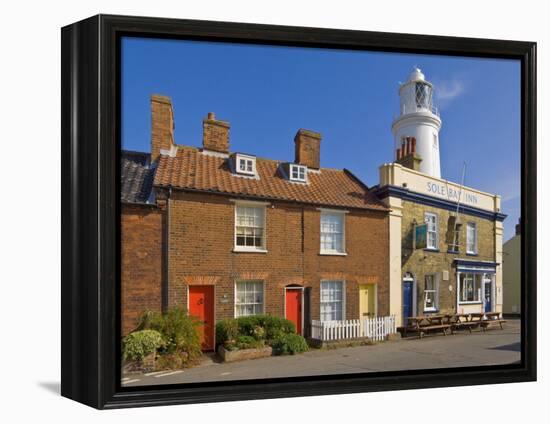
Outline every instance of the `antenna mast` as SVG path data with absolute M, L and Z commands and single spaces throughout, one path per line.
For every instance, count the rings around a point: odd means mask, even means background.
M 460 188 L 458 197 L 456 210 L 453 218 L 454 218 L 453 228 L 452 239 L 451 243 L 453 247 L 453 250 L 458 251 L 459 247 L 459 236 L 461 224 L 458 217 L 461 199 L 462 192 L 464 184 L 465 175 L 466 169 L 466 162 L 464 162 L 463 165 L 462 175 Z
M 466 162 L 463 162 L 463 166 L 461 182 L 457 204 L 457 207 L 455 215 L 458 219 L 458 215 L 461 198 L 462 191 L 464 184 L 465 175 L 466 169 Z

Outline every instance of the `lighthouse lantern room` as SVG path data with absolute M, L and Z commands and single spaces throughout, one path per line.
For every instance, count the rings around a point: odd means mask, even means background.
M 416 153 L 420 156 L 421 160 L 419 167 L 419 171 L 433 177 L 440 178 L 439 133 L 442 123 L 436 107 L 434 107 L 433 100 L 434 87 L 425 77 L 419 68 L 415 67 L 410 75 L 408 81 L 400 85 L 399 91 L 400 101 L 400 115 L 393 121 L 392 130 L 397 150 L 405 140 L 416 139 Z

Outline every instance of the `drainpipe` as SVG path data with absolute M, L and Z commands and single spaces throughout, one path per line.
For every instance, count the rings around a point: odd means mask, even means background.
M 162 306 L 162 313 L 167 313 L 169 306 L 169 268 L 170 260 L 169 262 L 170 246 L 170 222 L 171 200 L 172 189 L 171 186 L 168 190 L 166 204 L 165 220 L 162 250 L 163 257 L 162 274 L 162 300 L 161 298 Z

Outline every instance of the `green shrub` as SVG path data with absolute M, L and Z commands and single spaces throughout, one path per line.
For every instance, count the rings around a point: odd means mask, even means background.
M 194 317 L 188 315 L 186 309 L 176 307 L 170 309 L 165 315 L 157 312 L 146 312 L 140 320 L 139 329 L 149 329 L 158 331 L 163 337 L 165 341 L 165 346 L 161 348 L 160 353 L 167 354 L 180 354 L 185 352 L 191 361 L 201 356 L 201 347 L 200 336 L 198 328 L 202 324 Z
M 266 331 L 266 340 L 274 340 L 279 338 L 286 334 L 292 334 L 296 333 L 296 329 L 294 324 L 292 321 L 282 318 L 266 315 L 265 314 L 263 321 L 263 326 Z
M 234 319 L 225 319 L 220 321 L 216 325 L 216 340 L 217 344 L 225 344 L 226 342 L 230 342 L 235 340 L 239 334 L 238 322 Z
M 141 361 L 150 354 L 156 352 L 159 348 L 163 347 L 165 343 L 162 336 L 158 331 L 152 330 L 144 330 L 131 333 L 123 339 L 123 355 L 125 360 L 130 361 Z
M 216 339 L 218 344 L 223 344 L 227 346 L 239 336 L 249 336 L 260 341 L 270 341 L 278 339 L 287 334 L 292 334 L 296 331 L 295 326 L 292 322 L 286 319 L 268 315 L 253 315 L 232 319 L 228 319 L 218 322 L 216 326 Z
M 243 349 L 260 348 L 264 346 L 264 341 L 262 340 L 258 340 L 252 336 L 238 336 L 235 341 L 235 347 L 238 349 Z
M 293 354 L 304 352 L 308 350 L 308 346 L 306 340 L 301 335 L 295 334 L 287 334 L 273 341 L 272 345 L 276 353 L 283 355 L 290 354 L 295 355 Z

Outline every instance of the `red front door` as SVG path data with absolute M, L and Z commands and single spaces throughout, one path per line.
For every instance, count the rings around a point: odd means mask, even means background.
M 201 338 L 202 350 L 205 351 L 209 351 L 214 350 L 214 286 L 202 285 L 204 286 L 189 286 L 189 314 L 199 319 L 203 324 L 199 328 Z
M 286 318 L 291 321 L 295 324 L 297 333 L 300 334 L 302 333 L 302 289 L 286 289 Z

